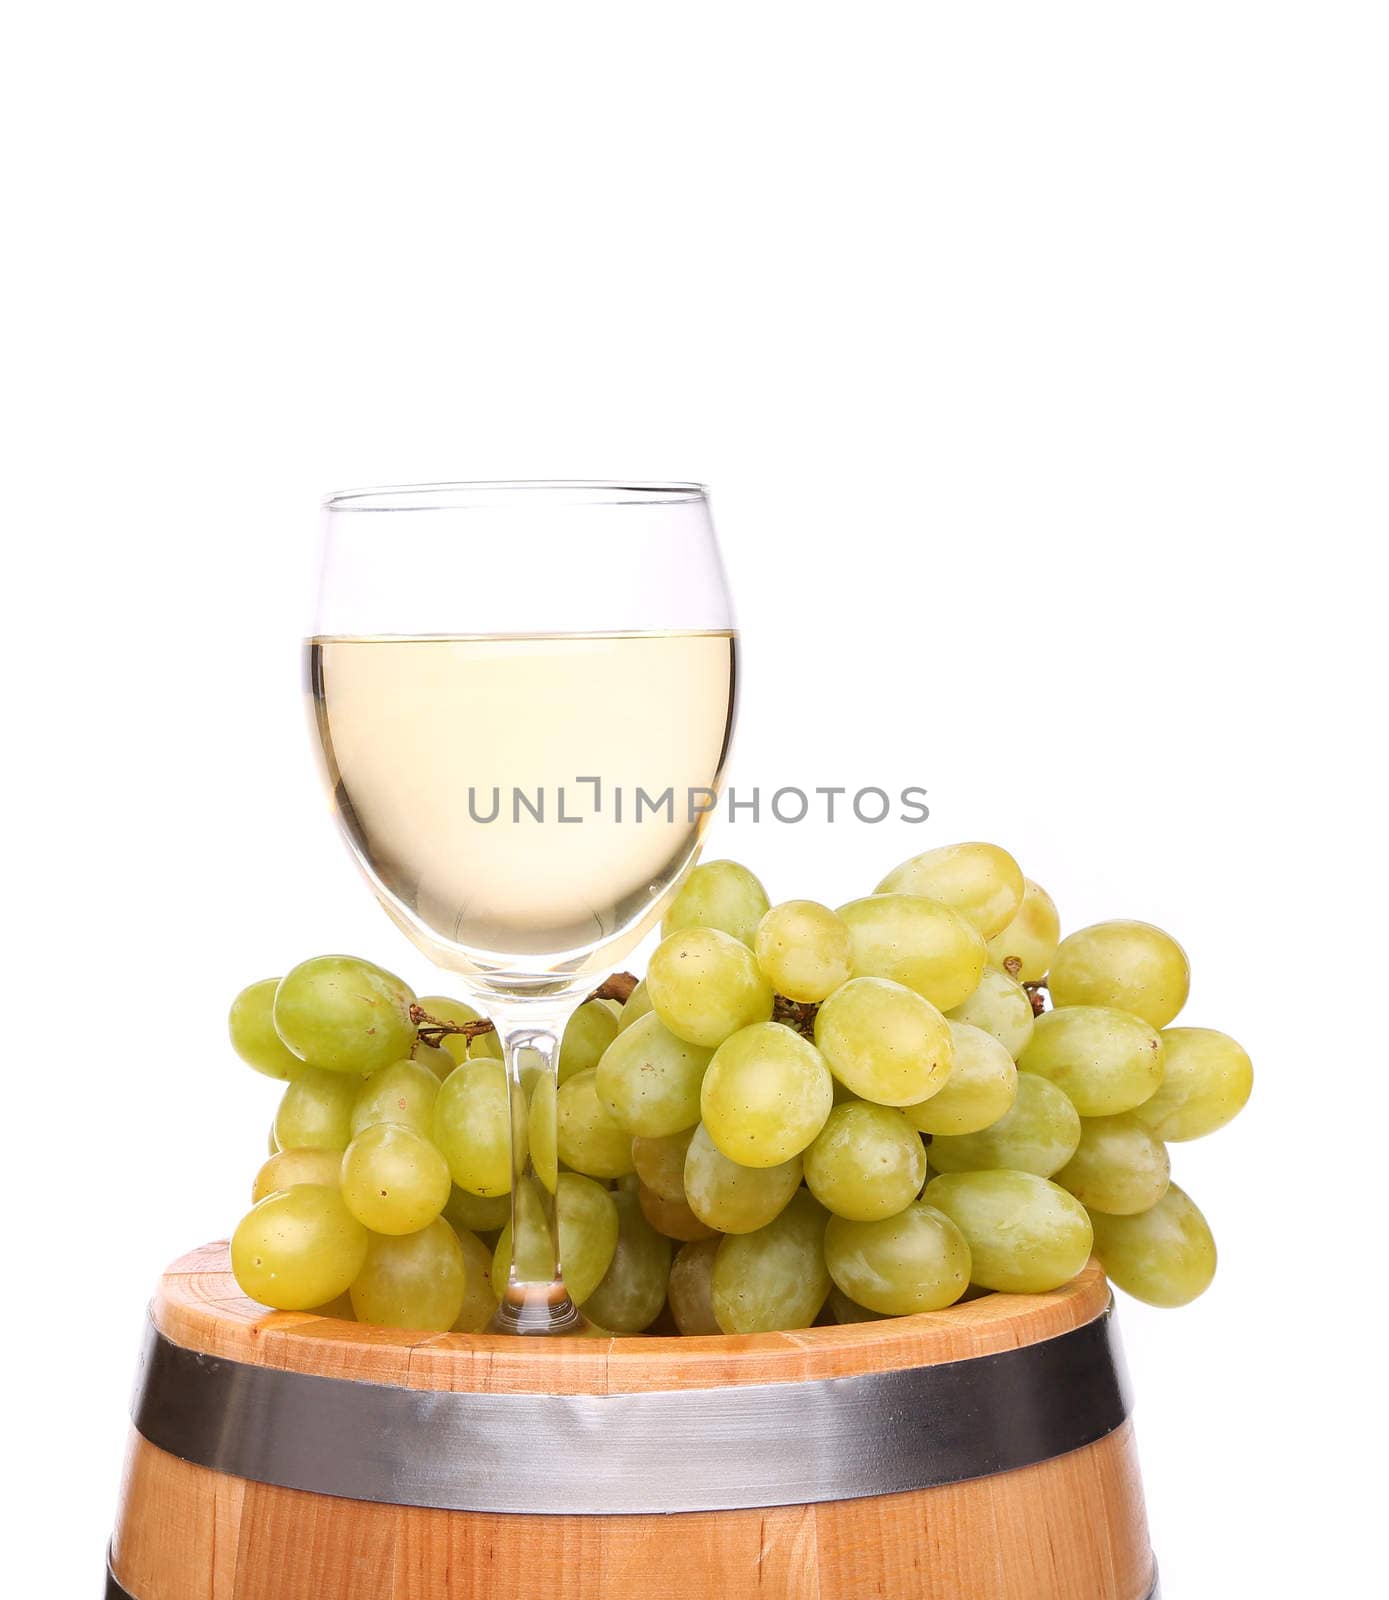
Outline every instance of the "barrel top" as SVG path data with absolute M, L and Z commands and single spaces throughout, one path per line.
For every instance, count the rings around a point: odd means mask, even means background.
M 471 1392 L 508 1391 L 568 1394 L 623 1393 L 797 1381 L 955 1361 L 1035 1343 L 1079 1327 L 1099 1315 L 1109 1303 L 1109 1285 L 1096 1261 L 1061 1290 L 1039 1295 L 987 1295 L 937 1312 L 841 1326 L 739 1336 L 529 1339 L 506 1336 L 419 1332 L 375 1327 L 309 1313 L 272 1312 L 242 1295 L 230 1271 L 228 1244 L 219 1240 L 175 1261 L 163 1277 L 150 1309 L 155 1326 L 173 1342 L 212 1355 L 257 1365 L 414 1388 Z

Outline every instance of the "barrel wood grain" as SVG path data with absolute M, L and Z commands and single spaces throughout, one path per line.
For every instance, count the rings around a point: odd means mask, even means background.
M 1098 1443 L 1025 1469 L 914 1492 L 804 1506 L 652 1516 L 533 1516 L 434 1510 L 337 1499 L 238 1479 L 179 1460 L 132 1433 L 112 1554 L 113 1571 L 135 1600 L 530 1600 L 546 1592 L 574 1600 L 973 1600 L 1142 1600 L 1152 1585 L 1152 1568 L 1132 1426 L 1126 1423 Z M 989 1296 L 921 1317 L 737 1338 L 530 1341 L 484 1336 L 411 1334 L 262 1309 L 239 1294 L 227 1268 L 225 1244 L 194 1252 L 170 1268 L 151 1309 L 157 1327 L 178 1344 L 243 1362 L 410 1387 L 468 1392 L 618 1393 L 806 1380 L 963 1359 L 1052 1338 L 1092 1320 L 1108 1303 L 1108 1285 L 1094 1264 L 1063 1290 L 1040 1296 Z

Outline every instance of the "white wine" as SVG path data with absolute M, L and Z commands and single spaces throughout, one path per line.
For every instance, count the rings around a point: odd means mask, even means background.
M 733 721 L 736 684 L 736 636 L 720 632 L 522 637 L 317 637 L 308 642 L 307 676 L 326 773 L 343 828 L 387 909 L 415 942 L 440 964 L 495 980 L 584 975 L 610 965 L 637 941 L 661 910 L 665 892 L 694 854 L 720 783 Z

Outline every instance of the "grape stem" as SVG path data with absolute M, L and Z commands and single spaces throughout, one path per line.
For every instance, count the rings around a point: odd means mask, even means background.
M 819 1009 L 819 1002 L 798 1002 L 779 995 L 774 995 L 772 1020 L 790 1028 L 813 1042 L 815 1019 Z
M 588 1000 L 601 999 L 615 1000 L 625 1005 L 638 985 L 639 980 L 631 972 L 620 972 L 612 975 L 607 979 L 587 997 Z
M 411 1003 L 408 1016 L 417 1029 L 419 1042 L 438 1049 L 443 1038 L 450 1036 L 461 1036 L 468 1041 L 497 1030 L 490 1018 L 482 1017 L 466 1023 L 457 1023 L 437 1018 L 427 1012 L 417 1003 Z M 621 972 L 612 975 L 587 996 L 587 1000 L 610 999 L 626 1004 L 639 981 L 633 973 Z
M 410 1020 L 416 1025 L 419 1042 L 438 1049 L 443 1038 L 452 1035 L 460 1035 L 469 1041 L 487 1033 L 495 1032 L 495 1025 L 486 1017 L 461 1024 L 434 1018 L 415 1002 L 409 1008 Z
M 1025 982 L 1021 985 L 1027 994 L 1031 1005 L 1034 1017 L 1042 1015 L 1050 1005 L 1050 994 L 1044 981 L 1037 982 Z M 1003 963 L 1003 969 L 1017 982 L 1022 968 L 1022 960 L 1016 956 L 1008 956 Z
M 1030 1000 L 1034 1017 L 1041 1016 L 1051 1005 L 1049 990 L 1044 982 L 1022 984 Z

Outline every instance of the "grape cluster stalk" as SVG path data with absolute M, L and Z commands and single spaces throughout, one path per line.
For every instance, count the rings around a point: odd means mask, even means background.
M 523 1223 L 553 1196 L 566 1286 L 593 1334 L 739 1334 L 931 1312 L 973 1293 L 1043 1293 L 1067 1283 L 1094 1254 L 1119 1288 L 1155 1306 L 1181 1306 L 1205 1291 L 1215 1274 L 1216 1246 L 1203 1213 L 1172 1180 L 1168 1146 L 1214 1133 L 1241 1111 L 1253 1088 L 1249 1056 L 1224 1032 L 1174 1024 L 1191 986 L 1187 957 L 1173 937 L 1144 921 L 1105 921 L 1063 936 L 1054 900 L 999 845 L 973 842 L 930 849 L 895 868 L 867 895 L 834 909 L 807 899 L 774 904 L 746 866 L 717 860 L 694 867 L 670 906 L 644 979 L 617 973 L 573 1013 L 560 1046 L 557 1089 L 537 1071 L 511 1090 L 491 1020 L 457 998 L 416 995 L 395 975 L 356 957 L 322 955 L 240 992 L 228 1018 L 236 1053 L 284 1087 L 248 1212 L 232 1235 L 232 1268 L 244 1293 L 265 1305 L 424 1331 L 478 1332 L 488 1327 L 511 1270 L 512 1115 L 531 1161 L 516 1207 Z

